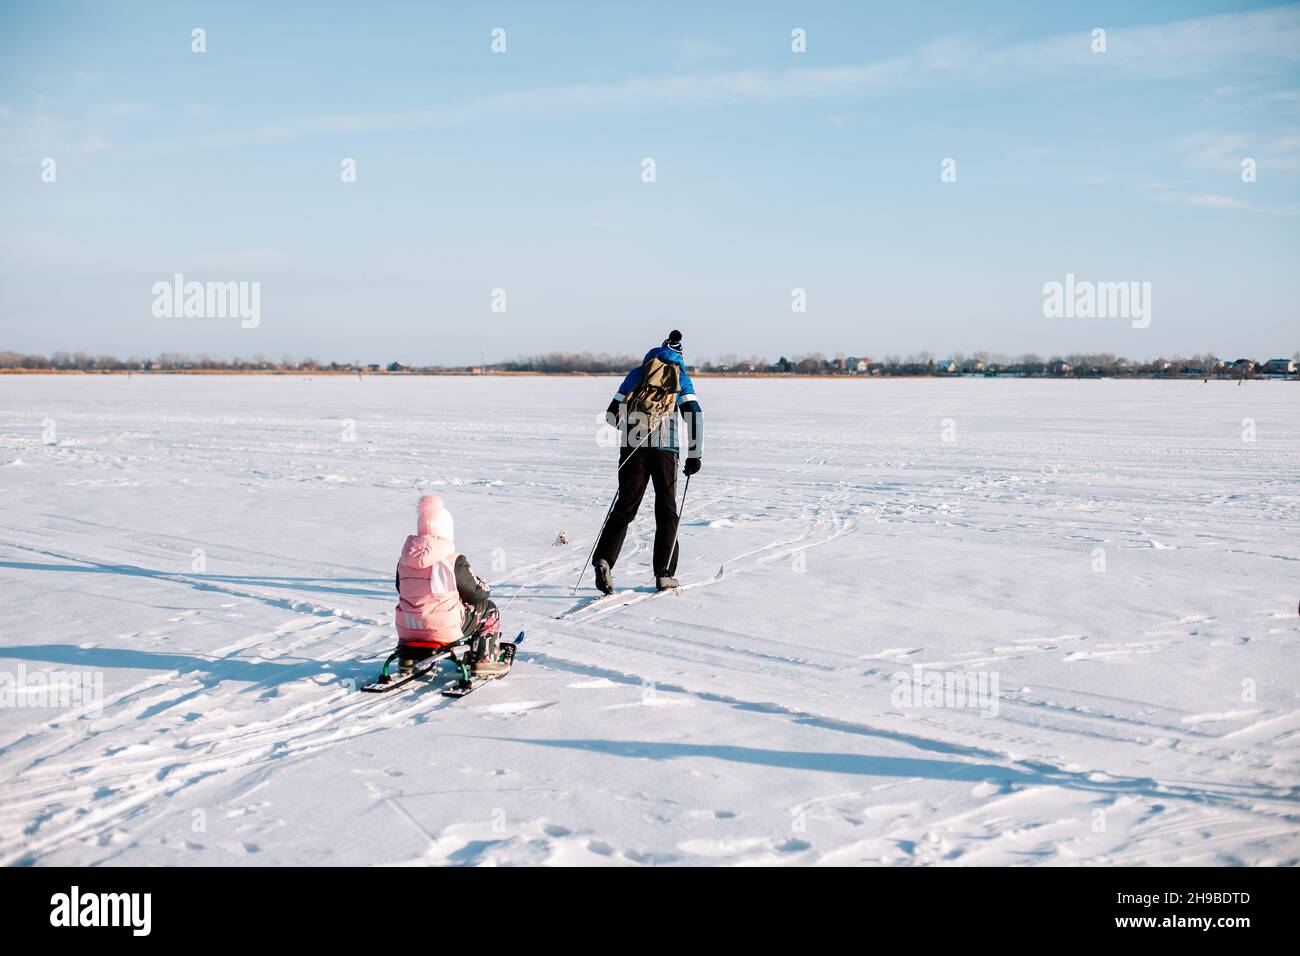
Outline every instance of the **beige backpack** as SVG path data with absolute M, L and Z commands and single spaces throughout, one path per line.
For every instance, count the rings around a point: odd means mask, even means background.
M 665 361 L 657 356 L 652 356 L 642 367 L 641 377 L 628 399 L 629 415 L 640 413 L 652 428 L 674 412 L 680 387 L 680 370 L 676 363 Z

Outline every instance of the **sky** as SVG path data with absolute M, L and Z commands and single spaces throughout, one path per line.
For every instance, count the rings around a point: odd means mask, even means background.
M 0 2 L 0 350 L 152 356 L 165 352 L 437 364 L 475 363 L 555 351 L 638 354 L 679 327 L 690 357 L 976 353 L 1292 356 L 1300 338 L 1300 6 L 1245 2 L 947 3 L 238 3 L 52 2 Z M 1067 278 L 1149 288 L 1149 318 L 1044 315 L 1044 286 Z M 230 314 L 168 315 L 156 287 L 180 273 L 186 282 L 258 284 L 257 321 Z

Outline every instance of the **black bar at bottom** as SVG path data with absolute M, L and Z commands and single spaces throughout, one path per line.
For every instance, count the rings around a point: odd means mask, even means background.
M 1274 933 L 1291 929 L 1299 878 L 1295 869 L 1197 868 L 1164 869 L 1048 868 L 814 869 L 805 871 L 736 869 L 547 870 L 210 868 L 120 869 L 31 868 L 0 871 L 0 905 L 7 942 L 77 936 L 78 942 L 114 941 L 134 946 L 156 940 L 210 946 L 288 944 L 350 945 L 412 930 L 425 941 L 486 931 L 497 946 L 513 934 L 534 947 L 548 936 L 608 932 L 615 937 L 587 936 L 588 942 L 689 932 L 693 944 L 758 932 L 768 945 L 785 932 L 821 934 L 832 922 L 855 930 L 976 941 L 1012 933 L 1050 934 L 1032 938 L 1072 942 L 1091 939 L 1184 940 L 1193 936 L 1227 945 L 1258 930 Z

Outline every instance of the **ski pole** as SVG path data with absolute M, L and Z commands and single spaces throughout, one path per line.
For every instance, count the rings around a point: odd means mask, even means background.
M 681 502 L 678 512 L 678 523 L 675 532 L 673 547 L 670 551 L 670 558 L 674 571 L 675 569 L 681 517 L 684 512 L 684 507 L 691 476 L 687 474 Z
M 602 488 L 596 492 L 578 514 L 574 520 L 581 520 L 582 517 L 591 506 L 601 495 Z M 639 449 L 647 440 L 656 426 L 652 425 L 641 438 L 632 449 L 632 453 Z M 619 472 L 631 457 L 631 452 L 626 455 L 622 456 L 617 468 L 613 479 L 616 483 Z
M 586 562 L 581 569 L 577 580 L 571 592 L 571 596 L 575 595 L 587 568 L 591 563 L 594 554 L 609 518 L 618 500 L 618 490 L 616 487 L 614 497 L 606 514 L 599 531 L 590 551 Z

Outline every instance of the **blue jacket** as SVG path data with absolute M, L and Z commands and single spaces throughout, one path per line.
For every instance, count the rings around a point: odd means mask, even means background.
M 648 351 L 640 364 L 629 371 L 622 382 L 607 410 L 607 418 L 612 418 L 611 423 L 618 427 L 618 411 L 640 382 L 643 365 L 654 356 L 679 367 L 679 390 L 677 398 L 677 409 L 688 425 L 688 457 L 702 457 L 703 418 L 692 380 L 685 368 L 683 356 L 675 350 L 661 346 Z M 665 428 L 652 434 L 645 442 L 645 446 L 678 453 L 680 448 L 677 431 L 677 416 L 673 415 L 668 421 Z

